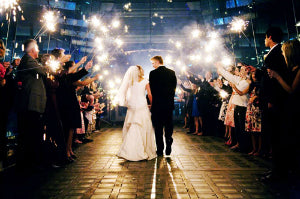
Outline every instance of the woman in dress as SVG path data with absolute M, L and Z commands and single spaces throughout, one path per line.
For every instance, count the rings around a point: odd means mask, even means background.
M 293 174 L 299 178 L 300 174 L 300 156 L 299 158 L 300 150 L 299 144 L 300 134 L 299 126 L 300 116 L 300 103 L 299 105 L 300 97 L 300 42 L 296 39 L 285 42 L 282 46 L 282 51 L 287 65 L 290 73 L 290 77 L 288 80 L 283 78 L 276 72 L 269 69 L 268 70 L 270 77 L 276 79 L 284 89 L 289 95 L 287 101 L 285 105 L 285 111 L 284 115 L 285 119 L 284 124 L 285 122 L 284 130 L 283 128 L 284 133 L 281 138 L 282 139 L 283 149 L 282 153 L 286 154 L 284 162 L 289 165 L 291 170 Z
M 261 74 L 260 70 L 256 70 L 251 74 L 252 82 L 250 88 L 250 98 L 249 100 L 246 114 L 246 118 L 245 131 L 251 133 L 252 144 L 253 148 L 249 155 L 253 155 L 256 156 L 260 155 L 261 148 L 262 146 L 261 125 L 261 111 L 259 102 L 259 98 L 258 98 L 260 90 L 260 84 Z M 258 147 L 257 144 L 257 139 L 255 138 L 258 138 Z
M 151 105 L 152 103 L 152 96 L 148 80 L 143 78 L 144 72 L 141 66 L 131 66 L 127 71 L 125 75 L 117 96 L 117 103 L 121 106 L 125 106 L 128 108 L 123 128 L 123 142 L 119 151 L 117 155 L 122 158 L 132 161 L 150 160 L 156 157 L 156 150 L 155 135 L 151 120 L 151 116 L 145 95 L 147 90 L 148 97 Z

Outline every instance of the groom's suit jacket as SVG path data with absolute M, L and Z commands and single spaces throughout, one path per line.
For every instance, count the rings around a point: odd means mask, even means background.
M 174 71 L 169 69 L 164 66 L 161 66 L 156 69 L 150 72 L 149 79 L 150 86 L 153 99 L 151 111 L 156 113 L 165 110 L 173 110 L 174 108 L 174 99 L 177 82 L 176 76 Z

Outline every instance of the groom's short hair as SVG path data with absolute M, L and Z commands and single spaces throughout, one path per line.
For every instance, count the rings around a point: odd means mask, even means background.
M 155 56 L 150 59 L 151 60 L 155 60 L 159 61 L 160 64 L 163 64 L 163 58 L 160 56 Z

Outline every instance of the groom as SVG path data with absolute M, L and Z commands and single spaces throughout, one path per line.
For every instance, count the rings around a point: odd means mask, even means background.
M 174 99 L 177 82 L 176 76 L 174 71 L 167 68 L 163 65 L 163 60 L 161 56 L 155 56 L 150 59 L 155 70 L 151 71 L 149 78 L 150 86 L 153 98 L 151 110 L 152 114 L 152 121 L 155 131 L 157 150 L 157 155 L 162 157 L 164 149 L 163 134 L 163 129 L 165 129 L 166 151 L 166 155 L 171 155 L 171 146 L 173 142 L 172 133 L 173 135 L 173 121 Z

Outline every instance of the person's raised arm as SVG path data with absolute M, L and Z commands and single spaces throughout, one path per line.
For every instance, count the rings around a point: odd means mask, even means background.
M 232 87 L 236 93 L 237 93 L 241 96 L 247 94 L 249 91 L 250 85 L 249 85 L 242 91 L 241 91 L 238 89 L 237 88 L 233 83 L 232 86 Z
M 83 58 L 76 64 L 69 69 L 69 73 L 72 73 L 76 71 L 78 67 L 86 62 L 87 58 L 87 56 L 83 56 L 85 57 L 81 57 Z
M 85 80 L 81 81 L 79 80 L 73 83 L 74 86 L 85 86 L 90 84 L 94 81 L 95 81 L 99 78 L 99 74 L 98 74 L 92 78 L 86 78 Z
M 278 73 L 272 70 L 268 69 L 269 76 L 272 78 L 275 78 L 280 84 L 283 88 L 285 90 L 289 93 L 291 94 L 295 92 L 298 88 L 300 83 L 300 70 L 298 70 L 297 74 L 294 80 L 293 81 L 292 86 L 289 86 Z
M 238 84 L 238 83 L 240 79 L 240 77 L 233 75 L 232 74 L 221 67 L 218 67 L 218 71 L 219 75 L 223 76 L 226 80 L 233 83 L 234 84 Z

